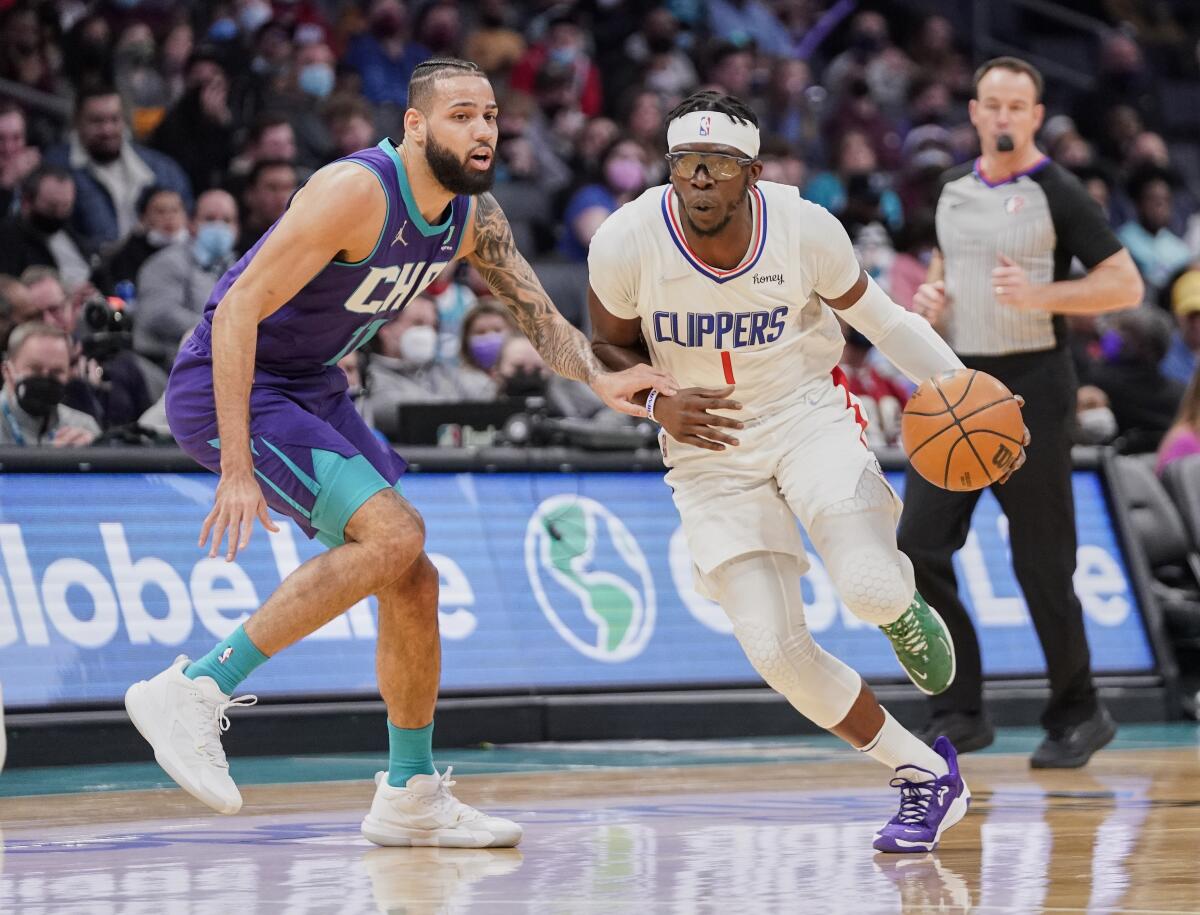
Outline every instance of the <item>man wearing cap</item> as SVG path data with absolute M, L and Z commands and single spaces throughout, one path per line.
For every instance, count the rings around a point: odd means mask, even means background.
M 835 312 L 862 332 L 914 382 L 961 365 L 950 349 L 924 320 L 895 304 L 861 269 L 843 225 L 826 210 L 801 198 L 796 188 L 761 180 L 757 118 L 741 100 L 715 92 L 699 92 L 667 116 L 671 184 L 649 190 L 611 215 L 593 237 L 589 252 L 589 301 L 596 357 L 612 368 L 648 362 L 672 373 L 684 390 L 643 392 L 648 416 L 662 425 L 660 444 L 701 593 L 720 602 L 735 635 L 756 670 L 801 713 L 891 769 L 901 793 L 901 812 L 878 832 L 873 846 L 888 852 L 928 852 L 965 811 L 969 797 L 949 740 L 929 749 L 885 712 L 856 672 L 818 646 L 806 626 L 800 584 L 808 559 L 795 522 L 802 521 L 842 599 L 858 617 L 883 629 L 913 683 L 928 693 L 944 690 L 954 678 L 954 651 L 939 616 L 915 591 L 911 564 L 896 548 L 895 523 L 900 504 L 865 444 L 861 411 L 837 366 L 844 342 Z
M 1051 694 L 1040 720 L 1047 733 L 1030 761 L 1037 768 L 1079 768 L 1114 737 L 1115 725 L 1098 700 L 1092 676 L 1082 608 L 1073 586 L 1077 547 L 1072 486 L 1071 439 L 1077 383 L 1066 342 L 1065 315 L 1097 314 L 1130 308 L 1140 302 L 1143 288 L 1136 266 L 1079 180 L 1039 151 L 1033 140 L 1043 118 L 1041 74 L 1025 61 L 1003 56 L 985 63 L 977 72 L 968 114 L 979 135 L 981 157 L 944 174 L 936 208 L 937 248 L 927 280 L 913 297 L 913 309 L 944 329 L 949 343 L 970 367 L 993 375 L 1026 400 L 1025 417 L 1032 435 L 1028 465 L 1009 487 L 991 487 L 1007 518 L 1013 566 L 1045 655 Z M 965 543 L 980 492 L 950 492 L 931 485 L 909 469 L 898 535 L 900 547 L 913 560 L 918 588 L 939 608 L 951 630 L 959 659 L 956 680 L 948 690 L 930 700 L 933 717 L 923 736 L 930 743 L 945 734 L 964 752 L 988 746 L 995 737 L 983 703 L 981 655 L 975 629 L 958 592 L 952 557 Z M 1089 272 L 1081 279 L 1068 279 L 1071 260 L 1078 258 Z

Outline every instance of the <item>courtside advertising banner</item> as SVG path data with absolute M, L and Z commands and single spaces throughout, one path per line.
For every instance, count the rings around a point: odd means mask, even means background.
M 440 573 L 444 692 L 497 692 L 756 683 L 758 678 L 744 657 L 720 608 L 694 594 L 687 546 L 668 488 L 656 473 L 427 474 L 406 477 L 403 491 L 427 519 L 429 552 Z M 119 703 L 127 686 L 166 667 L 179 653 L 197 658 L 244 620 L 295 567 L 322 549 L 282 518 L 277 535 L 256 527 L 251 543 L 232 563 L 208 558 L 197 546 L 198 531 L 212 503 L 217 478 L 206 474 L 11 474 L 0 475 L 0 681 L 10 708 Z M 1074 473 L 1079 534 L 1077 590 L 1082 603 L 1096 671 L 1151 671 L 1155 662 L 1096 472 Z M 1044 659 L 1010 566 L 1006 523 L 992 495 L 983 495 L 967 543 L 956 559 L 961 590 L 979 627 L 988 676 L 1038 675 Z M 246 690 L 265 696 L 363 697 L 375 693 L 376 610 L 372 598 L 357 606 L 255 671 Z M 802 581 L 808 625 L 823 646 L 872 680 L 898 680 L 904 677 L 882 632 L 856 619 L 839 600 L 819 558 L 809 546 L 810 569 Z M 903 475 L 888 474 L 899 490 Z

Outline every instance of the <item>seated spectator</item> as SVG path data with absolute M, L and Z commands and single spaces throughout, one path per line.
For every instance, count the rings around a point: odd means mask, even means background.
M 508 336 L 519 332 L 515 322 L 507 308 L 494 298 L 481 298 L 462 320 L 459 370 L 465 384 L 478 393 L 478 399 L 489 400 L 496 396 L 496 388 L 492 373 L 499 359 L 503 343 Z
M 64 288 L 59 274 L 51 267 L 36 265 L 24 270 L 19 280 L 27 292 L 27 312 L 17 315 L 16 324 L 32 321 L 49 324 L 69 334 L 74 331 L 75 325 L 71 300 Z
M 846 206 L 848 184 L 855 176 L 865 180 L 879 192 L 879 204 L 888 228 L 895 230 L 900 227 L 903 221 L 902 205 L 898 196 L 888 185 L 886 177 L 879 171 L 876 155 L 865 134 L 858 131 L 850 131 L 841 136 L 834 171 L 820 173 L 814 176 L 802 192 L 805 198 L 824 207 L 836 215 L 840 215 Z
M 550 415 L 563 417 L 588 419 L 607 412 L 602 401 L 587 385 L 550 372 L 539 352 L 524 335 L 517 333 L 505 338 L 494 373 L 500 396 L 522 398 L 544 398 Z M 620 419 L 625 419 L 621 414 L 612 414 Z
M 1136 208 L 1136 219 L 1126 223 L 1117 230 L 1118 237 L 1129 251 L 1148 287 L 1154 292 L 1162 288 L 1172 274 L 1188 262 L 1191 255 L 1185 242 L 1170 230 L 1173 217 L 1172 191 L 1168 172 L 1155 168 L 1143 168 L 1130 177 L 1127 188 Z
M 294 134 L 295 162 L 307 169 L 317 168 L 329 161 L 334 142 L 319 108 L 334 91 L 336 80 L 334 65 L 336 59 L 330 47 L 321 40 L 300 46 L 295 52 L 289 77 L 277 91 L 267 93 L 264 105 L 288 120 Z
M 408 84 L 415 66 L 430 57 L 429 50 L 409 38 L 407 8 L 400 0 L 373 0 L 368 16 L 368 30 L 352 39 L 343 58 L 343 63 L 360 75 L 363 96 L 375 104 L 391 103 L 401 110 L 406 109 Z
M 1164 437 L 1158 449 L 1155 471 L 1160 475 L 1166 467 L 1173 462 L 1192 455 L 1200 454 L 1200 370 L 1198 370 L 1189 381 L 1173 424 Z
M 1195 264 L 1177 276 L 1169 288 L 1170 308 L 1176 324 L 1169 349 L 1161 365 L 1162 373 L 1170 378 L 1186 383 L 1192 378 L 1200 361 L 1200 264 Z
M 137 356 L 123 343 L 94 338 L 80 327 L 80 316 L 88 302 L 112 305 L 89 284 L 84 284 L 70 295 L 65 292 L 57 275 L 51 267 L 30 267 L 20 278 L 28 289 L 30 305 L 37 315 L 36 320 L 62 330 L 71 342 L 72 364 L 75 370 L 68 381 L 64 402 L 68 406 L 91 415 L 103 429 L 133 422 L 153 401 L 147 377 Z
M 559 251 L 566 259 L 576 262 L 585 262 L 591 238 L 607 217 L 621 206 L 637 197 L 648 185 L 646 153 L 641 145 L 626 136 L 613 141 L 602 157 L 602 170 L 596 181 L 583 187 L 573 195 L 566 208 L 563 218 L 564 225 Z
M 587 37 L 579 21 L 577 13 L 564 6 L 550 16 L 544 37 L 530 48 L 513 69 L 510 80 L 511 89 L 531 94 L 538 88 L 539 78 L 551 71 L 562 78 L 564 107 L 576 109 L 586 118 L 599 116 L 602 106 L 602 83 L 599 71 L 586 49 Z
M 382 327 L 371 342 L 371 352 L 367 373 L 368 407 L 375 426 L 390 438 L 398 432 L 398 408 L 405 403 L 453 402 L 478 399 L 478 390 L 472 390 L 458 371 L 437 361 L 438 335 L 438 315 L 436 305 L 428 296 L 416 296 L 392 321 Z
M 209 297 L 218 280 L 233 262 L 233 252 L 238 233 L 238 213 L 233 197 L 223 190 L 213 189 L 201 193 L 184 239 L 157 252 L 146 261 L 137 275 L 137 309 L 134 327 L 134 342 L 137 352 L 169 371 L 177 352 L 180 336 L 199 323 Z
M 69 222 L 76 198 L 75 184 L 69 172 L 56 166 L 43 165 L 32 172 L 23 182 L 19 215 L 0 223 L 0 272 L 17 276 L 30 266 L 52 266 L 73 286 L 86 280 L 90 272 L 91 245 L 77 234 Z
M 625 58 L 637 68 L 641 84 L 648 90 L 655 93 L 663 100 L 682 98 L 697 86 L 699 79 L 694 65 L 688 55 L 679 45 L 679 20 L 666 5 L 647 5 L 639 31 L 630 36 L 624 43 Z
M 526 51 L 525 41 L 520 31 L 512 27 L 515 23 L 510 6 L 505 0 L 481 0 L 477 5 L 477 26 L 466 37 L 463 52 L 465 59 L 473 61 L 485 71 L 494 82 L 499 83 L 507 80 L 507 76 Z
M 1156 307 L 1143 306 L 1107 316 L 1101 338 L 1102 358 L 1088 367 L 1087 376 L 1080 380 L 1100 388 L 1108 397 L 1125 450 L 1129 452 L 1154 451 L 1173 422 L 1184 392 L 1184 383 L 1162 376 L 1159 366 L 1168 348 L 1171 330 L 1169 319 Z
M 241 212 L 241 232 L 235 250 L 239 257 L 250 249 L 283 214 L 298 185 L 296 168 L 289 162 L 281 160 L 264 160 L 257 163 L 251 173 L 242 199 Z
M 333 158 L 340 158 L 376 144 L 380 140 L 370 107 L 359 98 L 336 98 L 325 110 L 325 116 L 333 146 L 329 156 Z
M 0 274 L 0 353 L 6 347 L 8 336 L 14 327 L 19 323 L 18 316 L 28 314 L 32 311 L 28 289 L 17 278 L 4 274 Z
M 1087 445 L 1098 445 L 1111 443 L 1119 434 L 1119 427 L 1108 397 L 1102 389 L 1090 384 L 1083 384 L 1077 390 L 1077 398 L 1074 429 L 1072 439 L 1075 443 Z
M 174 159 L 185 172 L 196 192 L 215 186 L 227 170 L 235 152 L 234 135 L 235 125 L 229 99 L 230 91 L 229 78 L 221 58 L 212 52 L 200 52 L 189 58 L 184 75 L 184 92 L 168 111 L 149 139 L 149 145 Z
M 244 195 L 255 169 L 259 163 L 270 161 L 295 165 L 297 157 L 297 146 L 295 132 L 288 118 L 279 112 L 268 112 L 259 116 L 251 127 L 242 150 L 229 163 L 228 174 L 223 185 L 237 200 L 244 203 Z
M 70 169 L 76 185 L 73 225 L 83 238 L 96 245 L 116 242 L 124 238 L 137 224 L 137 202 L 144 188 L 157 184 L 175 189 L 189 207 L 192 202 L 190 182 L 178 164 L 158 151 L 133 143 L 127 137 L 120 95 L 111 86 L 97 85 L 83 88 L 76 97 L 74 128 L 67 142 L 46 151 L 46 162 Z
M 146 22 L 132 21 L 125 26 L 116 42 L 114 61 L 114 82 L 124 102 L 132 111 L 135 134 L 145 136 L 156 126 L 169 100 L 169 91 L 165 80 L 156 66 L 157 48 L 153 31 Z
M 0 219 L 17 214 L 19 210 L 20 187 L 25 178 L 41 163 L 40 151 L 27 143 L 27 122 L 23 109 L 7 99 L 0 99 Z
M 809 65 L 803 60 L 783 58 L 774 62 L 766 92 L 754 105 L 760 119 L 760 128 L 764 136 L 775 137 L 785 142 L 793 155 L 806 162 L 821 162 L 825 157 L 818 110 L 813 105 L 809 92 L 813 81 Z
M 792 46 L 787 31 L 771 10 L 771 5 L 757 0 L 711 0 L 708 4 L 708 23 L 713 35 L 738 45 L 744 45 L 752 41 L 759 49 L 774 56 L 787 57 L 792 55 Z
M 168 246 L 186 240 L 189 236 L 187 225 L 187 214 L 181 197 L 176 190 L 160 186 L 153 186 L 144 190 L 138 203 L 139 223 L 122 244 L 99 264 L 90 277 L 92 282 L 103 295 L 114 295 L 118 284 L 126 283 L 135 284 L 140 268 L 150 256 Z
M 0 445 L 72 447 L 90 445 L 101 430 L 92 417 L 62 404 L 71 369 L 70 341 L 62 330 L 43 323 L 29 322 L 14 329 L 8 341 L 3 369 L 3 389 L 0 393 L 0 413 L 4 414 L 0 427 Z

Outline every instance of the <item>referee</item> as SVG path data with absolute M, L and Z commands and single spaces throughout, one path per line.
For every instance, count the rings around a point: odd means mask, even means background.
M 976 72 L 968 114 L 980 138 L 981 157 L 944 174 L 935 214 L 938 246 L 927 280 L 914 296 L 914 309 L 940 328 L 965 365 L 993 375 L 1026 400 L 1022 415 L 1031 435 L 1025 466 L 1004 485 L 991 487 L 1008 519 L 1014 572 L 1024 595 L 1046 658 L 1051 695 L 1040 721 L 1048 733 L 1030 760 L 1034 768 L 1076 768 L 1115 736 L 1115 724 L 1096 696 L 1081 606 L 1073 588 L 1076 553 L 1070 431 L 1078 386 L 1067 346 L 1064 314 L 1099 314 L 1136 306 L 1144 289 L 1135 265 L 1080 182 L 1036 148 L 1033 137 L 1043 121 L 1042 76 L 1030 63 L 1009 56 L 989 60 Z M 977 634 L 958 594 L 952 556 L 965 542 L 979 493 L 945 492 L 924 480 L 908 468 L 898 544 L 914 563 L 918 590 L 939 611 L 953 636 L 957 657 L 957 678 L 947 691 L 931 699 L 933 718 L 923 735 L 928 742 L 945 733 L 961 753 L 992 744 L 994 731 L 982 703 L 982 671 Z M 1083 279 L 1067 280 L 1074 257 L 1089 271 Z

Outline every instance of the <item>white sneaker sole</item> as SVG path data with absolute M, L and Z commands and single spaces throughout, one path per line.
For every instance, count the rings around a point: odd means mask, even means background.
M 158 741 L 152 723 L 161 712 L 155 706 L 149 694 L 149 685 L 147 681 L 140 681 L 130 686 L 125 695 L 125 707 L 130 718 L 137 730 L 153 749 L 156 762 L 182 789 L 217 812 L 228 815 L 235 814 L 241 809 L 242 801 L 240 795 L 235 798 L 222 798 L 210 793 L 191 779 L 188 767 L 171 748 L 167 741 Z
M 361 824 L 361 831 L 364 837 L 378 845 L 388 847 L 496 848 L 515 847 L 521 840 L 522 832 L 518 831 L 515 835 L 496 834 L 482 830 L 475 831 L 458 828 L 452 828 L 431 830 L 407 828 L 381 822 L 368 815 Z

